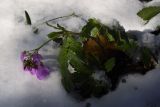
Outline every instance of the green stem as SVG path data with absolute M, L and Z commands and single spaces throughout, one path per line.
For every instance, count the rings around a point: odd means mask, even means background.
M 59 19 L 65 18 L 73 16 L 75 16 L 75 14 L 73 13 L 68 15 L 55 18 L 45 21 L 45 23 L 48 22 Z
M 70 32 L 68 33 L 75 35 L 80 35 L 81 33 L 69 31 L 66 32 Z
M 88 21 L 78 15 L 74 13 L 73 13 L 69 15 L 68 15 L 55 18 L 51 19 L 45 22 L 48 22 L 59 19 L 70 17 L 72 16 L 77 17 L 84 21 L 85 22 L 86 22 Z
M 39 49 L 40 49 L 45 45 L 55 38 L 57 37 L 54 37 L 50 39 L 45 42 L 37 48 L 34 50 L 39 51 Z
M 41 23 L 35 26 L 39 26 L 46 23 L 46 24 L 51 21 L 53 21 L 59 19 L 65 18 L 73 16 L 77 16 L 73 13 L 65 16 L 58 17 L 51 19 L 48 20 Z
M 57 27 L 52 25 L 47 22 L 46 21 L 46 25 L 50 26 L 48 27 L 53 27 L 55 29 L 60 29 Z
M 36 51 L 34 50 L 38 51 L 45 45 L 50 42 L 50 41 L 55 39 L 56 37 L 56 36 L 52 38 L 51 38 L 45 42 L 37 48 L 33 50 L 30 51 Z M 68 30 L 64 31 L 67 32 L 71 34 L 81 35 L 80 34 L 82 33 L 71 32 L 73 31 L 66 31 Z
M 55 29 L 62 30 L 63 32 L 67 32 L 71 34 L 78 35 L 82 34 L 80 33 L 71 31 L 64 29 L 59 28 L 61 27 L 57 27 L 52 25 L 47 22 L 46 23 L 49 27 L 53 27 Z
M 35 26 L 39 26 L 46 23 L 46 24 L 51 21 L 53 21 L 59 19 L 70 17 L 72 16 L 77 17 L 78 17 L 85 22 L 87 22 L 87 20 L 86 20 L 78 15 L 77 15 L 74 13 L 67 15 L 58 17 L 51 19 L 48 20 L 37 25 Z

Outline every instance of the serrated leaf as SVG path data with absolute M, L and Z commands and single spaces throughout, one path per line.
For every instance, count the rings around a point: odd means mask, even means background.
M 105 66 L 105 70 L 106 68 L 107 72 L 110 72 L 114 67 L 116 63 L 116 59 L 113 57 L 107 60 L 108 61 L 104 64 Z
M 160 13 L 160 6 L 149 6 L 151 7 L 146 7 L 141 10 L 136 14 L 143 19 L 143 20 L 148 21 L 158 14 Z
M 27 11 L 25 10 L 26 23 L 29 25 L 33 24 L 31 22 L 31 21 L 30 17 Z
M 62 47 L 59 54 L 58 60 L 60 65 L 60 69 L 62 77 L 62 82 L 65 89 L 69 92 L 73 89 L 73 84 L 71 80 L 71 77 L 69 76 L 71 76 L 69 71 L 68 68 L 68 62 L 69 58 L 70 54 L 69 56 L 70 52 L 68 52 L 68 49 L 67 49 L 63 46 Z M 65 41 L 63 45 L 65 45 L 66 43 L 66 41 Z
M 80 57 L 84 57 L 83 56 L 82 46 L 81 43 L 76 41 L 73 37 L 68 37 L 67 40 L 67 44 L 65 46 L 67 49 L 68 47 L 70 51 L 71 49 L 74 53 L 75 52 L 76 55 Z
M 61 48 L 59 55 L 58 60 L 60 64 L 60 66 L 62 77 L 62 82 L 65 89 L 69 92 L 72 90 L 73 90 L 73 83 L 71 79 L 71 74 L 68 69 L 68 63 L 72 57 L 73 56 L 77 53 L 81 54 L 79 52 L 80 50 L 79 49 L 81 45 L 76 41 L 75 40 L 75 39 L 71 37 L 67 37 L 64 41 L 64 42 Z
M 65 49 L 61 49 L 58 60 L 60 65 L 60 69 L 62 77 L 62 82 L 64 86 L 64 87 L 69 93 L 73 88 L 73 84 L 71 79 L 71 75 L 68 69 L 68 64 L 69 56 L 71 55 L 68 55 L 72 53 L 66 51 L 68 50 Z
M 89 68 L 78 56 L 74 55 L 72 55 L 71 58 L 70 63 L 75 70 L 75 71 L 85 74 L 90 75 L 91 73 L 91 72 Z

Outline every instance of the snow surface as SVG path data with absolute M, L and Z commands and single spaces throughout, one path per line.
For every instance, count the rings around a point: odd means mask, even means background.
M 150 72 L 143 76 L 135 74 L 124 77 L 128 81 L 125 83 L 120 83 L 117 90 L 108 94 L 103 97 L 99 99 L 93 98 L 89 99 L 84 102 L 77 101 L 68 95 L 61 85 L 59 70 L 58 65 L 56 58 L 57 58 L 58 48 L 52 49 L 52 43 L 51 43 L 41 50 L 41 54 L 44 56 L 44 60 L 45 64 L 49 66 L 50 70 L 52 71 L 50 77 L 43 81 L 38 80 L 33 76 L 28 73 L 23 72 L 22 65 L 19 58 L 20 52 L 31 49 L 35 48 L 40 45 L 43 41 L 47 40 L 46 35 L 53 30 L 44 25 L 39 26 L 39 31 L 40 31 L 38 35 L 33 34 L 31 27 L 25 25 L 24 10 L 27 10 L 30 14 L 33 23 L 39 23 L 44 20 L 59 16 L 67 15 L 68 14 L 74 12 L 81 15 L 86 18 L 95 17 L 100 20 L 104 23 L 109 24 L 113 24 L 115 19 L 119 21 L 121 25 L 123 25 L 126 30 L 137 30 L 142 31 L 145 29 L 153 29 L 159 24 L 160 20 L 160 15 L 154 18 L 148 24 L 144 26 L 142 20 L 136 16 L 138 10 L 142 9 L 144 5 L 151 5 L 156 4 L 157 6 L 159 0 L 154 0 L 150 3 L 146 4 L 143 4 L 137 0 L 70 0 L 0 0 L 0 32 L 0 48 L 1 52 L 0 57 L 0 107 L 85 107 L 87 102 L 91 103 L 91 107 L 160 107 L 160 78 L 160 73 L 158 68 Z M 62 24 L 72 30 L 78 30 L 84 23 L 80 20 L 76 18 L 71 18 L 65 24 L 62 20 Z M 138 36 L 145 36 L 144 32 L 138 34 Z M 151 44 L 155 41 L 149 41 L 149 44 Z M 160 40 L 158 38 L 155 40 Z

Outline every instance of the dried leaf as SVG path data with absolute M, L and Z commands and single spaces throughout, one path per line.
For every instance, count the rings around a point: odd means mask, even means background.
M 30 17 L 27 11 L 25 10 L 26 23 L 29 25 L 33 24 L 31 22 L 31 21 Z

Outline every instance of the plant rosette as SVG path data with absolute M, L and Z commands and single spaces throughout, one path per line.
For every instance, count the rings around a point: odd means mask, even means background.
M 42 60 L 42 56 L 38 53 L 40 49 L 44 46 L 49 42 L 53 41 L 59 44 L 60 51 L 58 57 L 58 59 L 62 81 L 63 86 L 66 91 L 76 98 L 83 100 L 93 96 L 98 98 L 104 95 L 113 90 L 115 90 L 120 79 L 124 75 L 130 73 L 139 73 L 143 74 L 151 69 L 153 69 L 157 60 L 153 52 L 149 48 L 145 47 L 140 47 L 137 42 L 137 41 L 129 37 L 122 26 L 120 26 L 118 22 L 116 26 L 110 27 L 101 23 L 95 19 L 89 19 L 86 23 L 82 28 L 81 32 L 76 32 L 67 30 L 66 28 L 58 24 L 52 26 L 49 22 L 60 18 L 71 17 L 71 16 L 76 17 L 80 17 L 73 13 L 73 14 L 52 19 L 45 22 L 48 26 L 53 28 L 57 30 L 57 32 L 52 32 L 48 34 L 48 40 L 37 48 L 30 51 L 24 51 L 21 55 L 21 59 L 23 63 L 23 67 L 25 71 L 29 71 L 32 75 L 36 75 L 38 79 L 42 80 L 46 78 L 50 74 L 48 68 L 43 65 Z M 29 14 L 25 11 L 27 23 L 30 25 L 31 21 Z M 139 53 L 139 56 L 134 55 L 135 51 Z M 135 57 L 138 57 L 137 60 L 135 60 Z

